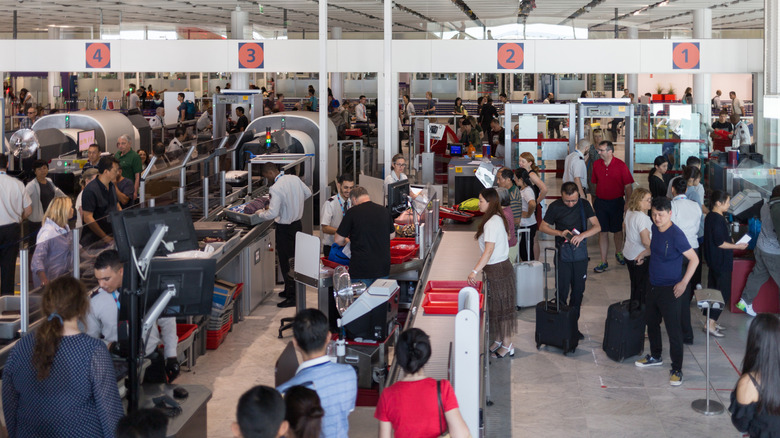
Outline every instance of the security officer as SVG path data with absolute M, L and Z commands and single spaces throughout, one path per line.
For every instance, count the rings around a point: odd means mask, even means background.
M 94 270 L 99 286 L 90 296 L 90 309 L 86 318 L 86 331 L 88 335 L 104 341 L 113 354 L 126 354 L 126 346 L 120 347 L 118 332 L 118 326 L 121 298 L 120 292 L 123 276 L 123 268 L 117 250 L 105 250 L 99 254 L 94 263 Z M 145 381 L 153 383 L 170 383 L 179 375 L 180 369 L 177 357 L 177 347 L 178 339 L 176 327 L 176 320 L 173 316 L 158 319 L 152 330 L 145 346 L 144 355 L 152 361 L 145 375 Z M 158 349 L 158 345 L 162 342 L 164 346 L 164 358 Z
M 331 247 L 334 242 L 334 236 L 346 212 L 350 207 L 350 193 L 354 185 L 354 179 L 351 173 L 346 173 L 341 175 L 337 179 L 337 184 L 338 193 L 330 198 L 323 204 L 320 216 L 321 220 L 321 231 L 323 247 L 323 256 L 328 257 Z
M 19 249 L 19 243 L 21 236 L 21 221 L 32 213 L 32 202 L 30 196 L 26 193 L 24 185 L 21 181 L 6 174 L 8 160 L 8 156 L 0 153 L 0 295 L 14 295 L 15 267 Z
M 301 219 L 303 215 L 304 201 L 312 195 L 311 189 L 305 185 L 298 176 L 282 174 L 274 163 L 264 163 L 261 167 L 261 174 L 268 182 L 273 184 L 269 190 L 271 197 L 268 208 L 255 213 L 263 220 L 272 220 L 276 222 L 275 234 L 279 264 L 285 283 L 285 287 L 281 295 L 285 300 L 276 306 L 281 308 L 294 307 L 296 303 L 295 288 L 295 282 L 289 274 L 290 268 L 289 259 L 295 256 L 295 236 L 297 232 L 302 231 Z

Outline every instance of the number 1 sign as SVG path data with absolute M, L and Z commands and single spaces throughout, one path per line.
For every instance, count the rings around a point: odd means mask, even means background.
M 673 69 L 700 69 L 700 47 L 698 42 L 694 43 L 684 42 L 686 43 L 673 43 Z
M 111 66 L 110 62 L 111 58 L 110 47 L 110 43 L 86 43 L 85 59 L 86 61 L 86 68 L 93 68 L 97 69 L 110 68 Z
M 497 69 L 510 69 L 515 70 L 524 68 L 524 43 L 498 43 L 497 48 Z

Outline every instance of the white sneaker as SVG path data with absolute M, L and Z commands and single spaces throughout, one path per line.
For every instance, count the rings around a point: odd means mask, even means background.
M 697 284 L 695 287 L 696 290 L 700 290 L 702 289 L 702 285 L 701 284 Z
M 744 312 L 749 315 L 754 317 L 758 314 L 753 310 L 752 304 L 747 304 L 743 299 L 739 299 L 741 300 L 736 304 L 736 307 Z

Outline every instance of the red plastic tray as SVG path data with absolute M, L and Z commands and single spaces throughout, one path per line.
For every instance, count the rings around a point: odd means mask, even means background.
M 188 338 L 192 335 L 197 328 L 197 324 L 177 324 L 177 334 L 179 343 Z
M 324 266 L 329 267 L 334 269 L 340 266 L 345 266 L 347 265 L 342 265 L 338 263 L 331 261 L 327 258 L 325 257 L 321 257 L 321 261 Z
M 422 303 L 422 306 L 426 314 L 457 314 L 458 310 L 458 293 L 444 292 L 431 292 L 425 294 L 425 297 Z M 479 293 L 479 305 L 481 310 L 483 308 L 484 300 L 484 295 Z
M 451 219 L 460 222 L 465 223 L 469 223 L 473 220 L 474 216 L 471 212 L 454 210 L 446 207 L 440 207 L 440 218 Z
M 397 242 L 391 241 L 390 256 L 391 254 L 391 264 L 398 264 L 403 263 L 415 257 L 415 256 L 419 251 L 419 246 L 413 242 Z
M 210 350 L 214 350 L 218 348 L 224 340 L 231 328 L 233 320 L 233 316 L 231 314 L 227 323 L 224 324 L 220 330 L 215 331 L 207 330 L 206 347 Z
M 480 293 L 482 293 L 483 282 L 479 281 L 473 286 L 469 285 L 467 280 L 461 281 L 428 281 L 424 290 L 424 293 L 436 292 L 453 293 L 458 293 L 462 288 L 470 286 L 475 288 Z

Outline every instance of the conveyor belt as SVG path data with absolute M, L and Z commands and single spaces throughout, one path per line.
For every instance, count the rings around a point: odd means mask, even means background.
M 450 346 L 454 339 L 454 327 L 455 319 L 453 315 L 435 315 L 425 314 L 420 305 L 422 300 L 422 293 L 428 280 L 466 280 L 470 272 L 476 264 L 481 254 L 478 247 L 478 243 L 473 239 L 474 231 L 448 231 L 443 233 L 438 247 L 432 255 L 433 259 L 427 274 L 422 277 L 412 305 L 417 308 L 416 313 L 407 328 L 411 327 L 420 328 L 430 336 L 432 348 L 432 355 L 425 367 L 426 376 L 438 379 L 444 379 L 448 378 Z

